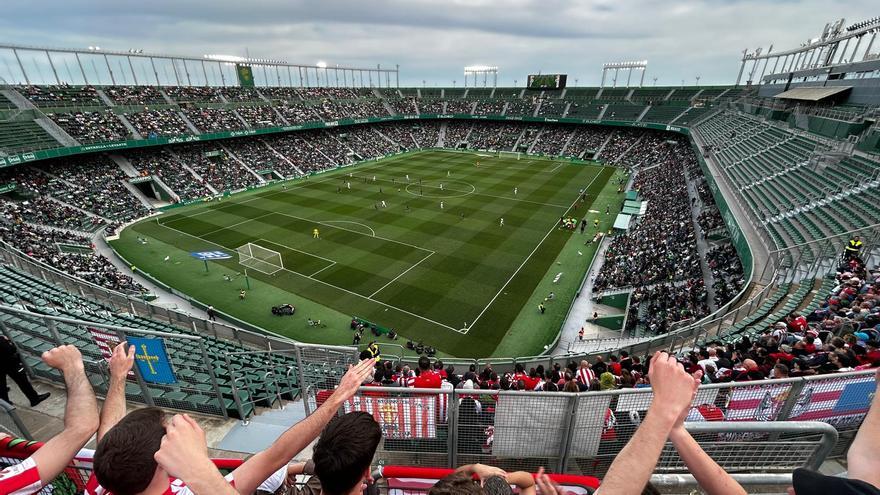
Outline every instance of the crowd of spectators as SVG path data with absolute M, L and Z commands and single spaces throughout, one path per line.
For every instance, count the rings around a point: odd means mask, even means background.
M 297 91 L 300 88 L 286 87 L 261 87 L 260 92 L 263 96 L 271 100 L 282 101 L 287 102 L 300 101 L 301 99 Z
M 603 127 L 581 126 L 576 126 L 572 137 L 566 150 L 566 155 L 578 157 L 582 157 L 586 159 L 592 158 L 593 154 L 599 150 L 612 131 L 610 131 Z
M 318 116 L 314 111 L 314 108 L 304 103 L 290 102 L 276 107 L 282 116 L 292 125 L 298 125 L 307 122 L 316 122 L 320 120 Z
M 530 127 L 516 123 L 484 122 L 473 127 L 468 138 L 468 146 L 473 149 L 498 150 L 511 150 L 517 141 L 523 133 L 524 128 L 529 129 Z M 449 126 L 447 129 L 447 143 L 449 143 Z
M 141 150 L 133 151 L 126 153 L 126 157 L 135 169 L 143 176 L 153 175 L 172 190 L 176 196 L 173 201 L 194 199 L 207 196 L 211 194 L 210 190 L 205 186 L 204 181 L 197 180 L 190 171 L 183 167 L 176 159 L 169 150 L 161 148 L 149 148 Z
M 115 114 L 110 110 L 91 112 L 81 112 L 51 113 L 47 115 L 68 134 L 82 144 L 107 141 L 117 141 L 127 139 L 130 133 Z
M 288 162 L 267 146 L 266 142 L 257 137 L 237 139 L 234 143 L 229 143 L 229 148 L 234 152 L 235 156 L 251 169 L 257 172 L 271 170 L 276 171 L 284 177 L 290 177 L 298 175 L 295 169 Z
M 567 105 L 567 102 L 554 99 L 544 99 L 538 111 L 538 116 L 547 117 L 562 117 Z
M 164 89 L 165 93 L 176 102 L 181 103 L 186 103 L 197 102 L 201 103 L 208 102 L 215 103 L 223 101 L 216 87 L 202 86 L 187 87 L 181 86 L 171 86 Z
M 129 294 L 141 294 L 146 290 L 130 277 L 122 273 L 104 256 L 93 252 L 90 239 L 83 235 L 55 229 L 42 228 L 24 223 L 23 219 L 7 209 L 0 221 L 0 239 L 29 256 L 61 271 L 101 286 Z M 70 246 L 65 252 L 60 249 L 59 244 Z
M 218 90 L 225 100 L 229 102 L 256 101 L 261 101 L 260 95 L 255 88 L 230 87 L 222 87 Z
M 313 146 L 308 144 L 323 132 L 318 130 L 312 130 L 299 133 L 286 135 L 273 136 L 266 139 L 267 144 L 277 151 L 298 169 L 302 173 L 306 174 L 326 169 L 334 165 L 327 156 L 324 155 Z
M 653 131 L 648 132 L 629 129 L 621 132 L 627 136 L 632 146 L 624 151 L 623 155 L 617 155 L 617 160 L 632 167 L 649 167 L 661 162 L 665 156 L 667 149 L 665 145 L 671 139 L 667 134 Z M 692 154 L 686 151 L 679 154 L 678 159 L 682 164 L 686 171 L 690 171 L 691 167 L 696 164 Z
M 145 139 L 155 139 L 159 137 L 174 136 L 187 134 L 191 134 L 192 132 L 180 116 L 178 110 L 172 109 L 152 110 L 146 109 L 141 112 L 127 114 L 126 117 L 139 134 Z
M 385 100 L 396 115 L 414 115 L 418 113 L 414 97 L 408 97 L 406 98 L 393 98 Z
M 239 190 L 259 184 L 259 179 L 252 173 L 246 169 L 217 144 L 210 143 L 193 143 L 175 147 L 174 152 L 181 161 L 192 169 L 207 183 L 219 192 Z
M 87 215 L 75 208 L 70 207 L 44 197 L 37 196 L 23 201 L 10 201 L 0 198 L 0 203 L 4 216 L 33 224 L 83 232 L 93 232 L 106 223 L 99 218 Z
M 438 143 L 440 131 L 441 123 L 437 122 L 427 122 L 423 121 L 412 124 L 411 134 L 420 148 L 427 148 L 436 147 Z
M 234 111 L 223 108 L 194 108 L 188 108 L 183 111 L 187 118 L 202 132 L 225 132 L 242 129 L 244 126 L 240 119 L 235 115 Z
M 528 98 L 524 99 L 509 100 L 505 115 L 512 116 L 533 116 L 535 112 L 537 104 L 537 100 L 533 98 Z
M 454 148 L 467 139 L 471 131 L 472 126 L 471 122 L 465 121 L 451 121 L 447 123 L 445 133 L 444 146 L 450 148 Z
M 617 160 L 633 146 L 642 132 L 628 129 L 618 129 L 613 131 L 610 137 L 601 152 L 599 158 L 609 163 L 618 164 Z
M 384 135 L 395 143 L 406 149 L 416 148 L 420 147 L 416 142 L 412 134 L 419 125 L 418 123 L 404 122 L 400 123 L 396 122 L 379 123 L 374 127 Z
M 473 114 L 478 115 L 502 115 L 505 109 L 506 103 L 505 101 L 493 100 L 479 100 L 473 110 Z
M 61 85 L 37 86 L 30 85 L 16 88 L 18 91 L 35 105 L 39 107 L 51 107 L 56 106 L 60 107 L 69 106 L 85 107 L 88 106 L 105 106 L 95 88 L 91 86 L 75 86 L 63 84 Z
M 339 132 L 338 135 L 346 144 L 363 158 L 376 158 L 400 151 L 400 146 L 387 139 L 375 129 L 371 126 L 357 126 L 346 130 L 344 140 Z
M 550 155 L 556 156 L 561 155 L 566 143 L 571 136 L 574 128 L 573 127 L 553 125 L 542 125 L 540 134 L 536 136 L 534 143 L 531 148 L 531 153 Z
M 471 114 L 476 103 L 475 101 L 464 99 L 447 99 L 446 101 L 445 114 Z
M 670 330 L 673 323 L 691 319 L 696 320 L 708 314 L 709 310 L 707 293 L 704 280 L 700 278 L 691 278 L 686 280 L 669 283 L 661 283 L 648 286 L 637 287 L 633 292 L 627 322 L 627 330 L 634 331 L 642 328 L 651 335 L 657 335 L 666 333 Z
M 158 88 L 150 86 L 113 86 L 104 88 L 104 92 L 116 105 L 127 106 L 138 106 L 162 104 L 166 104 L 167 102 Z
M 99 155 L 90 155 L 83 157 L 77 157 L 54 161 L 41 164 L 49 173 L 61 179 L 48 182 L 47 193 L 54 198 L 81 209 L 116 222 L 124 222 L 147 215 L 149 210 L 129 192 L 123 183 L 127 179 L 121 169 L 109 159 Z
M 445 112 L 445 101 L 440 99 L 420 99 L 416 101 L 420 115 L 421 114 L 443 114 L 448 112 Z
M 728 241 L 707 251 L 707 264 L 713 275 L 714 282 L 715 304 L 719 307 L 732 299 L 743 287 L 745 283 L 742 263 L 733 245 Z
M 625 234 L 614 237 L 609 245 L 602 268 L 595 282 L 596 289 L 601 290 L 614 287 L 643 286 L 664 282 L 672 282 L 700 276 L 700 267 L 682 163 L 684 154 L 690 153 L 690 148 L 683 142 L 679 141 L 674 144 L 665 143 L 666 152 L 662 161 L 653 167 L 638 171 L 633 186 L 648 203 L 646 214 L 640 217 L 637 224 Z
M 358 92 L 351 88 L 335 87 L 310 87 L 308 88 L 295 88 L 295 92 L 304 100 L 308 100 L 327 99 L 331 98 L 336 99 L 355 99 L 359 97 Z
M 237 108 L 238 113 L 251 128 L 279 127 L 283 124 L 273 107 L 265 105 L 256 105 L 252 106 L 242 106 Z

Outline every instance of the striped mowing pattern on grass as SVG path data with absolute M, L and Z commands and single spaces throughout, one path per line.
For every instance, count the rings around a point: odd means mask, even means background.
M 520 160 L 435 151 L 412 154 L 345 169 L 221 201 L 178 210 L 155 221 L 140 222 L 132 230 L 187 252 L 223 248 L 231 251 L 249 241 L 281 253 L 285 269 L 273 275 L 248 273 L 252 277 L 296 296 L 306 298 L 348 314 L 355 314 L 397 329 L 402 336 L 422 341 L 456 356 L 485 356 L 494 349 L 571 233 L 556 229 L 557 222 L 577 201 L 581 189 L 590 188 L 592 198 L 610 177 L 613 169 L 528 157 Z M 138 255 L 136 246 L 121 249 L 123 255 L 168 284 L 175 285 L 176 268 Z M 202 283 L 191 295 L 209 304 L 218 287 Z M 247 304 L 277 305 L 277 301 L 260 301 L 259 293 L 250 293 Z M 317 339 L 296 329 L 287 332 L 292 338 Z M 218 263 L 226 268 L 241 270 L 234 259 Z M 580 218 L 589 205 L 582 205 L 571 214 Z M 313 238 L 313 229 L 319 229 L 319 239 Z

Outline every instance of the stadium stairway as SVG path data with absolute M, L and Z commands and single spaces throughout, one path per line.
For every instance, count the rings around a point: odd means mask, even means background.
M 231 428 L 217 446 L 218 449 L 249 453 L 255 453 L 265 449 L 290 427 L 306 417 L 302 399 L 283 403 L 283 408 L 266 410 L 260 409 L 246 422 L 239 422 Z M 307 455 L 304 451 L 300 456 Z

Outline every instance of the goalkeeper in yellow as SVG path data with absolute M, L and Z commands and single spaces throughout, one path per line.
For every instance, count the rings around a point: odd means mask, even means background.
M 319 239 L 319 230 L 318 228 L 314 228 L 312 233 L 314 239 Z

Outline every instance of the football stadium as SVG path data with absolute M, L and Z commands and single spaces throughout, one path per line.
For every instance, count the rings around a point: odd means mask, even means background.
M 75 1 L 45 19 L 32 5 L 11 5 L 0 57 L 0 494 L 301 494 L 876 493 L 880 490 L 880 405 L 873 404 L 880 363 L 880 17 L 859 0 L 836 11 L 807 0 L 772 4 L 624 6 L 584 0 L 552 12 L 536 2 L 362 4 L 337 0 L 319 6 L 293 2 L 254 9 L 223 2 L 197 13 L 170 3 L 163 12 Z M 534 26 L 532 16 L 547 15 L 547 26 Z M 724 20 L 743 15 L 742 27 Z

